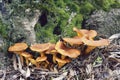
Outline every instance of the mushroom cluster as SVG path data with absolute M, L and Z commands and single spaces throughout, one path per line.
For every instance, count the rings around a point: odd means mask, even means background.
M 25 65 L 29 65 L 31 63 L 33 65 L 34 65 L 39 68 L 40 67 L 44 64 L 45 69 L 46 68 L 52 64 L 50 63 L 54 64 L 58 64 L 59 69 L 60 68 L 65 65 L 65 64 L 70 62 L 73 58 L 77 58 L 80 55 L 84 53 L 84 54 L 88 54 L 89 53 L 94 49 L 97 47 L 101 46 L 105 46 L 109 45 L 109 43 L 108 39 L 104 39 L 96 40 L 93 39 L 97 36 L 97 32 L 94 30 L 78 29 L 74 27 L 73 30 L 74 31 L 78 34 L 77 35 L 71 38 L 62 38 L 62 40 L 60 40 L 55 44 L 49 42 L 47 43 L 40 43 L 34 44 L 29 47 L 28 46 L 26 43 L 17 43 L 9 47 L 8 51 L 11 52 L 15 53 L 19 58 L 20 56 L 20 62 L 18 62 L 22 64 L 22 67 L 25 63 Z M 39 53 L 39 57 L 38 55 L 36 59 L 31 53 L 30 53 L 25 50 L 28 48 L 32 51 L 34 52 L 38 52 Z M 85 49 L 78 48 L 81 47 Z M 86 48 L 83 47 L 86 46 Z M 78 47 L 75 47 L 76 46 Z

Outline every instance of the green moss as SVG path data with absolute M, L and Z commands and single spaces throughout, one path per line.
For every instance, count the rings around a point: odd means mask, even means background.
M 77 12 L 78 13 L 80 9 L 80 6 L 75 3 L 72 3 L 70 2 L 66 5 L 70 8 L 71 12 Z
M 120 8 L 120 0 L 116 0 L 111 6 L 111 7 L 116 8 Z
M 113 5 L 119 6 L 120 6 L 118 3 L 120 2 L 116 0 L 94 0 L 95 2 L 94 3 L 96 7 L 100 9 L 101 8 L 106 11 L 112 8 Z M 115 7 L 116 6 L 114 6 L 114 7 Z
M 2 20 L 0 20 L 0 34 L 3 38 L 7 38 L 8 36 L 8 31 L 7 33 L 8 30 L 7 25 L 2 22 Z
M 66 7 L 66 5 L 63 0 L 55 0 L 55 4 L 57 7 L 64 8 Z
M 87 15 L 91 13 L 91 10 L 92 12 L 95 8 L 90 2 L 86 2 L 81 5 L 80 13 L 84 15 Z
M 83 15 L 81 14 L 77 14 L 73 20 L 75 22 L 75 26 L 81 27 L 81 24 L 83 20 Z
M 56 36 L 53 33 L 54 28 L 50 28 L 53 27 L 53 26 L 48 26 L 47 24 L 46 26 L 42 27 L 39 23 L 36 24 L 36 26 L 35 25 L 36 37 L 37 37 L 37 40 L 38 42 L 52 42 L 52 43 L 56 42 L 57 39 L 57 36 Z M 50 24 L 49 24 L 50 25 Z M 55 25 L 54 26 L 55 26 Z

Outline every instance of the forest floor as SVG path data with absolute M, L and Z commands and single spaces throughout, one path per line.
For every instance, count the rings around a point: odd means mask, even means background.
M 0 80 L 120 80 L 120 49 L 120 45 L 115 43 L 116 44 L 110 44 L 109 46 L 105 47 L 103 47 L 97 48 L 90 53 L 90 54 L 82 56 L 80 56 L 76 59 L 74 59 L 69 63 L 62 67 L 63 68 L 58 69 L 57 66 L 54 66 L 53 69 L 49 69 L 36 68 L 32 66 L 27 67 L 23 67 L 23 71 L 18 70 L 14 70 L 11 59 L 7 60 L 7 62 L 5 62 L 10 64 L 8 65 L 7 63 L 5 67 L 1 67 L 0 74 Z M 1 59 L 3 60 L 2 57 Z

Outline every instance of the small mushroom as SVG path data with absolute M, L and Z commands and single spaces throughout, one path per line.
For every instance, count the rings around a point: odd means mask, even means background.
M 73 31 L 77 32 L 77 34 L 80 38 L 83 37 L 87 32 L 88 34 L 88 30 L 84 29 L 80 29 L 80 30 L 75 27 L 73 27 Z
M 18 55 L 20 51 L 21 52 L 28 48 L 27 44 L 25 43 L 15 43 L 14 45 L 9 47 L 8 51 L 18 53 Z
M 42 44 L 37 44 L 31 45 L 30 49 L 33 51 L 39 52 L 42 58 L 43 55 L 44 56 L 45 53 L 44 52 L 49 49 L 50 43 L 44 43 Z
M 40 57 L 42 56 L 36 58 L 36 60 L 38 69 L 40 66 L 38 65 L 42 62 L 47 60 L 47 57 L 45 56 Z
M 70 62 L 72 60 L 68 59 L 61 59 L 56 57 L 56 60 L 58 64 L 59 69 L 60 68 L 65 65 L 65 64 Z
M 22 52 L 24 52 L 24 50 L 26 50 L 28 48 L 28 45 L 26 43 L 15 43 L 15 44 L 9 47 L 8 51 L 15 53 L 17 56 L 18 57 L 18 55 L 20 55 L 20 63 L 18 59 L 19 67 L 21 69 L 21 67 L 20 66 L 23 65 L 23 57 L 21 55 Z M 19 59 L 19 58 L 18 58 Z M 22 64 L 21 63 L 22 63 Z
M 90 40 L 85 37 L 84 37 L 81 39 L 83 43 L 89 46 L 97 46 L 95 47 L 102 46 L 106 46 L 110 44 L 108 43 L 110 43 L 108 39 L 95 40 L 94 42 L 94 40 Z
M 55 44 L 50 43 L 49 47 L 45 52 L 46 54 L 50 54 L 52 51 L 53 53 L 56 52 L 55 48 Z
M 94 30 L 90 30 L 82 29 L 78 29 L 74 27 L 73 30 L 73 31 L 77 32 L 77 35 L 81 38 L 85 36 L 86 37 L 91 40 L 96 36 L 97 36 L 97 32 Z
M 86 51 L 85 49 L 85 54 L 87 54 L 91 52 L 92 50 L 96 48 L 96 46 L 87 46 Z
M 21 55 L 22 56 L 26 59 L 26 63 L 28 66 L 29 62 L 29 58 L 32 58 L 33 57 L 30 53 L 26 52 L 22 52 Z
M 55 44 L 50 44 L 49 48 L 50 49 L 46 50 L 45 54 L 52 54 L 53 56 L 53 62 L 56 63 L 55 59 L 56 57 L 57 52 L 58 53 L 56 49 L 55 48 Z
M 55 48 L 61 55 L 70 57 L 71 58 L 75 58 L 79 56 L 81 52 L 80 51 L 80 50 L 72 48 L 69 48 L 64 45 L 62 41 L 58 41 L 56 44 Z
M 28 59 L 30 62 L 31 63 L 37 67 L 38 65 L 35 59 L 32 58 L 28 58 Z
M 49 49 L 51 43 L 40 43 L 42 44 L 37 44 L 31 45 L 30 49 L 33 51 L 39 52 L 42 59 L 45 57 L 48 58 L 45 56 L 45 52 Z M 40 58 L 39 56 L 37 59 L 37 62 Z M 47 60 L 46 58 L 46 62 L 49 63 Z M 37 65 L 37 67 L 38 67 L 38 66 Z
M 83 43 L 80 38 L 76 37 L 72 38 L 63 38 L 63 40 L 71 45 L 75 45 L 73 44 L 77 45 L 75 44 L 79 45 L 83 44 Z
M 80 40 L 84 41 L 82 42 L 87 45 L 87 49 L 85 51 L 86 54 L 90 52 L 97 47 L 101 46 L 105 46 L 109 45 L 109 41 L 106 39 L 97 40 L 93 41 L 95 40 L 90 40 L 85 37 L 84 37 Z

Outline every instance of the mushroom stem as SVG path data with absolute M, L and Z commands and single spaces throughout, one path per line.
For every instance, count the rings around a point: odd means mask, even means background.
M 13 66 L 16 71 L 17 69 L 17 65 L 16 56 L 14 54 L 12 60 L 13 58 Z
M 58 68 L 60 68 L 66 64 L 67 63 L 64 63 L 58 62 Z
M 32 58 L 28 58 L 28 59 L 30 62 L 31 63 L 36 66 L 37 66 L 37 64 L 36 60 Z
M 56 54 L 54 54 L 53 57 L 53 63 L 56 63 Z
M 45 56 L 43 52 L 40 53 L 41 57 Z
M 59 69 L 60 68 L 65 65 L 65 64 L 70 62 L 70 59 L 61 59 L 56 57 L 56 60 L 58 64 Z
M 36 67 L 39 68 L 40 68 L 40 63 L 42 62 L 37 62 Z
M 22 70 L 22 66 L 21 63 L 20 58 L 17 54 L 18 61 L 19 69 Z
M 20 54 L 20 59 L 22 67 L 24 62 L 23 59 L 23 58 Z
M 36 67 L 39 68 L 40 68 L 40 65 L 37 63 Z
M 22 51 L 20 51 L 16 52 L 18 51 L 13 52 L 20 56 L 20 60 L 22 67 L 24 62 L 23 60 L 23 57 L 21 55 Z
M 85 54 L 87 54 L 91 52 L 91 51 L 97 47 L 94 46 L 87 46 L 87 49 L 85 50 Z
M 29 60 L 27 58 L 26 60 L 26 65 L 28 65 L 29 64 Z
M 61 55 L 61 59 L 65 59 L 66 57 L 67 56 Z

